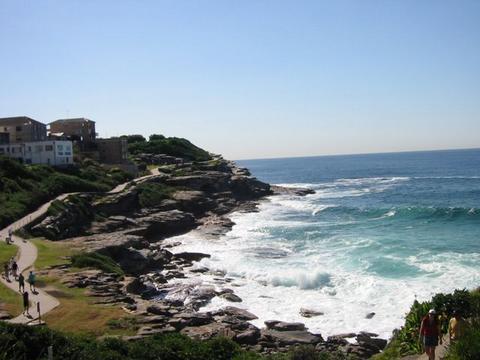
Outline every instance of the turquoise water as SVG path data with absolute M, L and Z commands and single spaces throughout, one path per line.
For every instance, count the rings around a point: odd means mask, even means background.
M 305 322 L 311 329 L 327 335 L 339 332 L 369 330 L 388 337 L 393 329 L 403 323 L 403 316 L 415 298 L 422 300 L 427 299 L 437 292 L 480 286 L 480 150 L 446 151 L 321 157 L 286 159 L 239 161 L 239 165 L 249 168 L 256 177 L 269 183 L 313 188 L 317 193 L 305 197 L 291 196 L 275 196 L 262 203 L 258 213 L 233 215 L 236 225 L 228 235 L 215 242 L 184 237 L 184 249 L 214 253 L 211 259 L 204 260 L 203 265 L 224 271 L 238 282 L 235 292 L 245 300 L 241 305 L 260 316 L 258 323 L 270 319 Z M 302 306 L 325 312 L 324 316 L 308 319 L 301 318 L 298 311 Z M 209 307 L 222 306 L 221 300 L 215 300 Z M 365 319 L 368 312 L 375 312 L 374 319 Z

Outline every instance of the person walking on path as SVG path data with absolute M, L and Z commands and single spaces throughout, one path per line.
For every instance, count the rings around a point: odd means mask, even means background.
M 448 326 L 450 342 L 454 342 L 464 336 L 467 329 L 468 325 L 467 321 L 462 317 L 460 312 L 456 310 L 453 313 L 453 317 L 450 319 L 449 326 Z
M 31 270 L 28 277 L 28 282 L 30 285 L 30 289 L 34 294 L 36 291 L 35 285 L 36 279 L 36 277 L 33 271 Z
M 23 314 L 29 316 L 30 316 L 29 311 L 29 295 L 27 291 L 24 291 L 23 294 L 23 303 L 24 309 Z
M 442 336 L 439 322 L 436 316 L 436 312 L 434 309 L 430 309 L 428 315 L 422 319 L 420 330 L 420 340 L 424 347 L 429 360 L 435 360 L 435 349 L 438 344 L 442 344 Z
M 11 265 L 12 274 L 15 280 L 17 280 L 18 265 L 16 261 L 14 260 Z
M 25 280 L 23 274 L 20 273 L 18 277 L 19 288 L 19 292 L 23 293 L 25 290 Z

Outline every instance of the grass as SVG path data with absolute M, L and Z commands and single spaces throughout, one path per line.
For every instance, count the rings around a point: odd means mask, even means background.
M 111 327 L 112 321 L 127 317 L 126 314 L 118 305 L 98 305 L 92 303 L 92 299 L 86 295 L 86 289 L 74 288 L 69 288 L 60 282 L 60 278 L 54 277 L 39 276 L 38 281 L 38 286 L 44 288 L 49 293 L 60 301 L 60 305 L 43 317 L 50 328 L 61 331 L 67 331 L 71 333 L 75 333 L 90 334 L 95 336 L 106 335 L 134 335 L 136 331 L 131 327 Z M 70 264 L 70 257 L 78 255 L 66 242 L 56 242 L 40 239 L 34 239 L 33 242 L 37 247 L 38 251 L 38 256 L 35 266 L 37 270 L 41 270 L 51 266 L 66 264 Z M 79 268 L 71 268 L 72 272 Z
M 72 265 L 77 268 L 93 268 L 101 270 L 107 273 L 113 273 L 119 275 L 124 275 L 123 271 L 117 263 L 110 258 L 110 257 L 93 252 L 89 253 L 82 253 L 73 255 L 71 259 Z
M 41 280 L 51 288 L 55 288 L 55 290 L 47 290 L 50 294 L 58 298 L 60 305 L 43 317 L 50 328 L 61 331 L 73 333 L 90 334 L 95 336 L 108 335 L 134 335 L 136 331 L 132 328 L 116 328 L 111 326 L 112 321 L 125 318 L 126 313 L 119 306 L 113 305 L 100 305 L 92 304 L 92 299 L 86 295 L 86 290 L 78 288 L 69 288 L 60 283 L 59 279 L 53 278 L 42 278 Z
M 22 300 L 19 294 L 0 283 L 0 303 L 3 307 L 10 315 L 14 316 L 19 315 L 22 311 Z M 3 264 L 8 261 L 9 261 L 11 257 L 16 255 L 18 250 L 16 246 L 12 245 L 8 245 L 2 242 L 0 245 L 0 262 L 2 273 L 3 271 Z
M 32 240 L 31 240 L 38 249 L 38 255 L 37 259 L 35 263 L 35 267 L 37 270 L 41 270 L 51 266 L 66 264 L 70 263 L 69 257 L 73 255 L 73 251 L 70 246 L 66 243 L 62 242 L 56 242 L 37 238 Z

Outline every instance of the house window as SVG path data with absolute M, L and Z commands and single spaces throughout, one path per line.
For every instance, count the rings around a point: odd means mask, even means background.
M 45 145 L 45 151 L 53 151 L 53 145 Z
M 12 154 L 15 153 L 15 148 L 12 148 L 11 154 L 12 152 Z
M 28 146 L 28 151 L 31 152 L 32 150 L 31 146 Z
M 22 131 L 22 126 L 16 126 L 16 131 L 19 131 L 17 132 Z
M 0 154 L 2 154 L 6 151 L 5 150 L 4 148 L 0 148 Z
M 63 145 L 57 145 L 57 150 L 59 151 L 63 151 Z

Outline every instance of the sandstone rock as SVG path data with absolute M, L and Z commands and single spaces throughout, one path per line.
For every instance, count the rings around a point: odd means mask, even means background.
M 281 331 L 265 329 L 261 329 L 261 336 L 265 339 L 270 342 L 274 342 L 280 344 L 281 346 L 299 344 L 310 344 L 314 345 L 318 343 L 323 341 L 322 336 L 312 334 L 307 331 L 303 330 L 287 331 Z
M 162 304 L 152 304 L 154 305 L 149 305 L 146 309 L 147 312 L 152 314 L 166 316 L 170 316 L 171 314 L 170 307 Z
M 255 328 L 256 329 L 250 329 L 243 332 L 239 333 L 234 337 L 234 341 L 235 341 L 240 344 L 253 345 L 255 345 L 260 337 L 260 333 L 259 329 Z
M 180 332 L 185 335 L 198 340 L 207 340 L 219 335 L 226 327 L 226 326 L 219 323 L 213 323 L 194 327 L 187 327 L 183 328 Z
M 146 229 L 143 234 L 146 239 L 150 241 L 162 239 L 169 236 L 178 235 L 186 232 L 196 227 L 197 223 L 193 215 L 179 210 L 170 210 L 168 211 L 160 211 L 144 217 L 137 217 L 136 220 L 141 227 L 145 227 Z
M 231 306 L 226 306 L 228 307 L 223 308 L 218 311 L 217 310 L 217 314 L 229 315 L 235 317 L 239 319 L 248 321 L 258 319 L 258 317 L 251 313 L 246 310 Z

